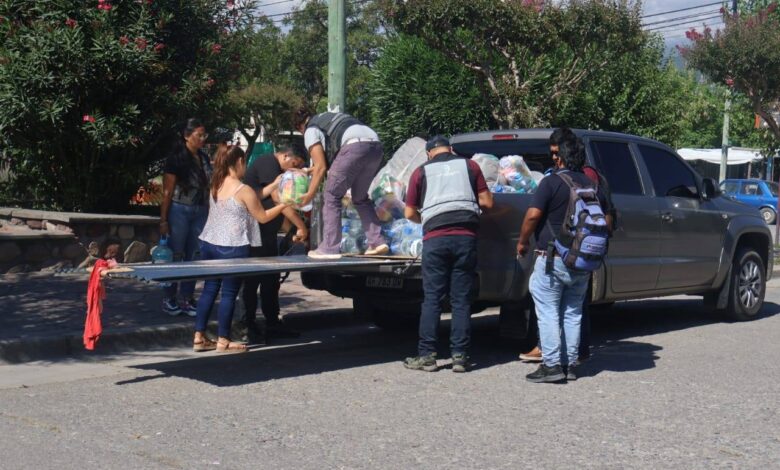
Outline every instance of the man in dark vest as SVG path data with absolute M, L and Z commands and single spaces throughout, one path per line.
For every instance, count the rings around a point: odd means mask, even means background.
M 418 356 L 407 358 L 404 363 L 404 367 L 415 370 L 434 371 L 438 369 L 436 355 L 437 331 L 441 314 L 441 302 L 444 296 L 449 293 L 452 312 L 450 344 L 453 372 L 466 372 L 470 366 L 468 351 L 470 340 L 470 323 L 472 291 L 477 263 L 477 233 L 481 209 L 490 209 L 493 204 L 493 199 L 479 166 L 474 162 L 453 153 L 448 140 L 440 135 L 427 141 L 426 148 L 429 161 L 418 168 L 412 174 L 407 192 L 405 215 L 408 220 L 423 224 L 423 243 L 422 266 L 424 296 L 419 331 Z
M 323 239 L 317 248 L 309 252 L 310 257 L 318 259 L 338 259 L 342 233 L 341 220 L 342 199 L 350 189 L 352 201 L 359 215 L 368 243 L 367 255 L 381 255 L 389 253 L 389 247 L 381 236 L 381 227 L 373 204 L 368 195 L 369 187 L 383 160 L 383 148 L 375 131 L 352 116 L 342 113 L 323 113 L 313 116 L 305 110 L 296 113 L 294 127 L 304 135 L 304 142 L 312 161 L 312 177 L 309 190 L 301 205 L 305 206 L 313 199 L 320 184 L 327 173 L 324 191 L 323 222 Z

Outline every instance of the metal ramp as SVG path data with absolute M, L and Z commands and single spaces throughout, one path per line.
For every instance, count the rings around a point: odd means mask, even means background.
M 212 260 L 156 264 L 129 264 L 108 272 L 108 277 L 121 278 L 135 278 L 140 280 L 161 282 L 258 275 L 291 272 L 324 270 L 345 271 L 354 268 L 386 266 L 390 270 L 395 267 L 402 266 L 409 263 L 411 259 L 397 258 L 343 257 L 336 260 L 319 260 L 310 258 L 305 255 L 267 257 L 259 258 L 244 258 L 224 260 Z

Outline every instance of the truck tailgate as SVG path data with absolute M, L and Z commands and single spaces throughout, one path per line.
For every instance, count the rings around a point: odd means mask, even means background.
M 306 255 L 288 256 L 196 261 L 159 264 L 137 264 L 123 265 L 121 270 L 108 273 L 112 277 L 128 277 L 151 281 L 176 281 L 267 274 L 303 271 L 348 271 L 361 268 L 375 268 L 401 266 L 409 262 L 409 259 L 395 258 L 343 257 L 336 260 L 319 260 L 310 258 Z

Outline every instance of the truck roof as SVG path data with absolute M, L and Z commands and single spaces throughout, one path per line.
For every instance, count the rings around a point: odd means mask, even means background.
M 530 129 L 511 129 L 482 131 L 465 133 L 454 135 L 450 140 L 451 144 L 463 143 L 468 142 L 502 140 L 547 140 L 555 129 L 553 128 L 532 128 Z M 579 137 L 587 136 L 591 137 L 618 138 L 622 140 L 629 140 L 657 144 L 660 143 L 651 139 L 634 135 L 615 132 L 581 129 L 571 129 Z

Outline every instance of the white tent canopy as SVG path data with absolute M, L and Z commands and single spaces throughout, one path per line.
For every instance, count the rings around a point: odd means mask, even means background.
M 721 161 L 721 149 L 699 149 L 684 148 L 678 149 L 678 153 L 684 160 L 700 160 L 719 165 Z M 733 165 L 746 164 L 763 158 L 759 150 L 747 148 L 729 147 L 727 165 Z

